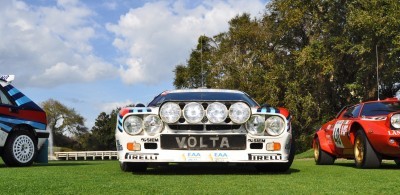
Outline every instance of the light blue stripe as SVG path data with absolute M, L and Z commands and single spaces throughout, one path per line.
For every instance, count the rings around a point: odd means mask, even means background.
M 261 111 L 261 113 L 266 113 L 267 112 L 267 108 L 265 107 L 263 107 Z
M 274 108 L 270 107 L 271 112 L 270 110 L 271 113 L 276 113 L 276 110 Z
M 31 102 L 31 100 L 25 96 L 22 97 L 16 100 L 17 105 L 19 106 L 29 102 Z
M 118 119 L 121 124 L 122 124 L 123 119 L 122 121 L 123 118 L 121 117 L 118 118 L 120 119 Z
M 20 92 L 16 89 L 14 88 L 8 91 L 8 92 L 10 96 L 12 96 Z
M 0 127 L 8 132 L 11 131 L 12 128 L 8 126 L 1 123 L 0 122 Z
M 139 109 L 142 113 L 148 113 L 149 112 L 147 108 L 133 108 L 132 110 L 131 108 L 129 112 L 132 113 L 139 113 Z

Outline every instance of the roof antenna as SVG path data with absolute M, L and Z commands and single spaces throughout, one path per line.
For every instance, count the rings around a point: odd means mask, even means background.
M 379 77 L 379 68 L 378 63 L 379 65 L 378 58 L 378 47 L 376 44 L 376 59 L 377 67 L 376 69 L 377 73 L 376 71 L 377 77 L 377 89 L 378 101 L 380 101 L 380 95 L 379 90 L 380 92 Z
M 202 51 L 203 49 L 203 44 L 202 46 L 204 36 L 202 34 L 200 41 L 202 42 L 200 43 L 201 49 L 201 88 L 204 88 L 204 81 L 203 66 L 203 59 L 202 61 L 203 55 Z

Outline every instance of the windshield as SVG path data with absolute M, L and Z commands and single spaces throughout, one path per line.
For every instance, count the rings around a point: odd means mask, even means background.
M 376 102 L 368 103 L 364 104 L 364 106 L 361 115 L 364 116 L 369 116 L 386 115 L 392 112 L 400 111 L 400 103 L 399 101 L 395 101 L 393 102 Z
M 239 93 L 216 92 L 215 92 L 186 92 L 182 93 L 175 93 L 161 94 L 155 97 L 153 101 L 149 103 L 148 107 L 156 107 L 160 106 L 163 102 L 168 101 L 243 101 L 247 103 L 252 107 L 254 107 L 258 106 L 257 102 L 255 102 L 252 98 L 245 94 Z

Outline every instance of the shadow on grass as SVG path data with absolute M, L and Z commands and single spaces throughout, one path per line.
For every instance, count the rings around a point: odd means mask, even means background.
M 95 165 L 100 163 L 93 163 L 93 161 L 89 163 L 90 162 L 76 162 L 70 161 L 72 162 L 59 162 L 53 163 L 55 162 L 47 163 L 34 163 L 33 165 L 26 167 L 9 167 L 4 164 L 4 161 L 1 165 L 0 163 L 0 169 L 3 168 L 26 168 L 43 167 L 54 167 L 61 166 L 59 167 L 68 166 L 80 166 Z
M 186 164 L 173 164 L 171 165 L 167 165 L 149 168 L 148 168 L 146 172 L 135 172 L 132 174 L 149 175 L 261 175 L 259 174 L 288 175 L 300 172 L 300 170 L 290 168 L 288 171 L 280 173 L 278 172 L 258 172 L 254 166 L 246 165 L 241 165 L 211 164 L 192 165 Z
M 400 167 L 393 163 L 383 162 L 382 162 L 381 166 L 378 168 L 375 169 L 388 170 L 400 170 Z M 354 160 L 348 160 L 347 162 L 345 161 L 339 162 L 335 162 L 334 165 L 338 165 L 339 166 L 352 168 L 356 169 L 360 169 L 358 168 L 357 168 L 354 162 Z

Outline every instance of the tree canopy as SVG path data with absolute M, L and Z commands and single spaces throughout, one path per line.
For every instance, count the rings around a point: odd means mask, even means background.
M 41 105 L 47 116 L 47 124 L 52 134 L 54 142 L 54 145 L 59 146 L 68 147 L 72 147 L 77 144 L 76 142 L 76 138 L 88 132 L 88 130 L 84 124 L 85 119 L 72 108 L 69 108 L 58 101 L 53 99 L 50 99 L 41 103 Z

